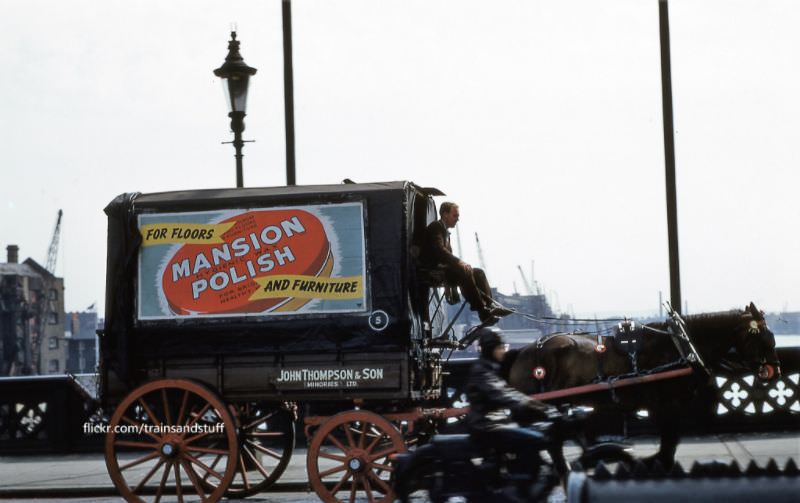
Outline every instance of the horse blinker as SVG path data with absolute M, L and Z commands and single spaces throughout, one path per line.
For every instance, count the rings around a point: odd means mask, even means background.
M 760 367 L 758 374 L 759 378 L 763 380 L 768 381 L 775 377 L 776 371 L 775 367 L 769 364 L 765 364 Z
M 757 374 L 760 380 L 765 381 L 771 381 L 776 375 L 781 376 L 780 366 L 774 348 L 774 336 L 768 327 L 762 313 L 751 303 L 747 310 L 749 312 L 744 315 L 745 320 L 749 319 L 746 326 L 746 333 L 745 338 L 751 341 L 748 346 L 753 347 L 753 341 L 757 341 L 754 348 L 758 355 L 755 359 L 757 366 Z M 755 336 L 753 339 L 747 336 Z

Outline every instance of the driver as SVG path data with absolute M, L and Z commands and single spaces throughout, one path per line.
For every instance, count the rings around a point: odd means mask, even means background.
M 500 365 L 508 348 L 503 339 L 499 329 L 492 327 L 481 327 L 475 335 L 479 339 L 480 357 L 471 367 L 466 390 L 470 406 L 466 421 L 470 433 L 478 443 L 491 446 L 503 452 L 512 452 L 516 454 L 520 467 L 526 470 L 533 470 L 542 463 L 538 453 L 543 448 L 544 436 L 541 432 L 519 426 L 513 418 L 520 418 L 531 422 L 541 419 L 545 419 L 556 414 L 556 409 L 552 406 L 530 398 L 509 386 L 500 374 Z
M 492 299 L 492 292 L 485 274 L 481 268 L 474 268 L 452 253 L 448 229 L 455 227 L 460 217 L 459 208 L 457 204 L 450 202 L 443 202 L 439 209 L 441 219 L 431 223 L 425 230 L 425 238 L 422 261 L 433 267 L 440 267 L 444 269 L 447 283 L 458 286 L 473 311 L 477 311 L 481 322 L 487 326 L 496 323 L 500 317 L 506 316 L 514 312 Z

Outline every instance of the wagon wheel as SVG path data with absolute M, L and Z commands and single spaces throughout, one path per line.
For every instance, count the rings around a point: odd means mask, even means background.
M 307 455 L 307 470 L 310 484 L 322 501 L 333 503 L 344 501 L 354 502 L 358 491 L 363 491 L 368 501 L 386 503 L 393 501 L 394 496 L 389 480 L 393 468 L 390 463 L 389 456 L 406 450 L 402 436 L 390 422 L 375 413 L 364 411 L 348 411 L 336 415 L 321 425 L 312 438 Z
M 288 465 L 295 445 L 295 435 L 294 414 L 281 405 L 252 402 L 229 404 L 236 417 L 239 452 L 234 477 L 225 494 L 230 497 L 244 497 L 263 492 L 278 480 Z M 209 478 L 205 481 L 211 489 L 218 484 L 217 480 Z
M 236 466 L 231 460 L 237 459 L 238 453 L 235 424 L 229 411 L 215 393 L 200 384 L 185 380 L 166 379 L 145 384 L 131 392 L 116 409 L 110 421 L 105 443 L 106 465 L 111 478 L 121 495 L 128 501 L 143 502 L 148 500 L 158 503 L 164 494 L 175 494 L 179 503 L 196 494 L 203 503 L 213 503 L 220 499 L 233 478 Z M 216 481 L 214 490 L 209 490 L 202 484 L 203 479 Z

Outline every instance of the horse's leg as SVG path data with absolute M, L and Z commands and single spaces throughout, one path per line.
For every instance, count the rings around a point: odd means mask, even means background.
M 680 439 L 680 414 L 678 408 L 667 405 L 662 405 L 650 411 L 653 418 L 659 430 L 660 438 L 660 444 L 658 452 L 650 458 L 644 460 L 652 462 L 658 460 L 666 470 L 671 469 L 675 461 L 675 455 Z
M 550 456 L 553 463 L 556 473 L 564 486 L 566 487 L 566 481 L 569 474 L 569 466 L 563 452 L 563 444 L 550 447 L 547 451 Z

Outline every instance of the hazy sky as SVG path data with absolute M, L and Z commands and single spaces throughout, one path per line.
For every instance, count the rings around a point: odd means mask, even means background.
M 460 236 L 465 260 L 478 264 L 474 233 L 479 232 L 490 280 L 504 292 L 522 291 L 517 264 L 528 272 L 534 259 L 536 279 L 558 308 L 581 314 L 656 312 L 660 289 L 669 298 L 657 0 L 576 1 L 368 1 L 294 0 L 293 5 L 297 159 L 299 184 L 339 183 L 345 177 L 364 182 L 406 179 L 442 190 L 461 205 Z M 231 139 L 220 82 L 211 72 L 224 61 L 231 23 L 236 22 L 245 62 L 259 69 L 251 84 L 245 139 L 244 177 L 246 187 L 285 184 L 281 18 L 280 1 L 86 1 L 0 0 L 0 111 L 0 247 L 18 243 L 21 255 L 44 263 L 58 208 L 64 210 L 57 274 L 65 276 L 67 310 L 79 310 L 104 299 L 106 221 L 102 208 L 119 193 L 234 186 L 233 147 L 219 143 Z M 765 310 L 800 310 L 800 177 L 798 173 L 800 134 L 800 1 L 671 0 L 670 5 L 682 286 L 691 313 L 739 307 L 752 300 Z

